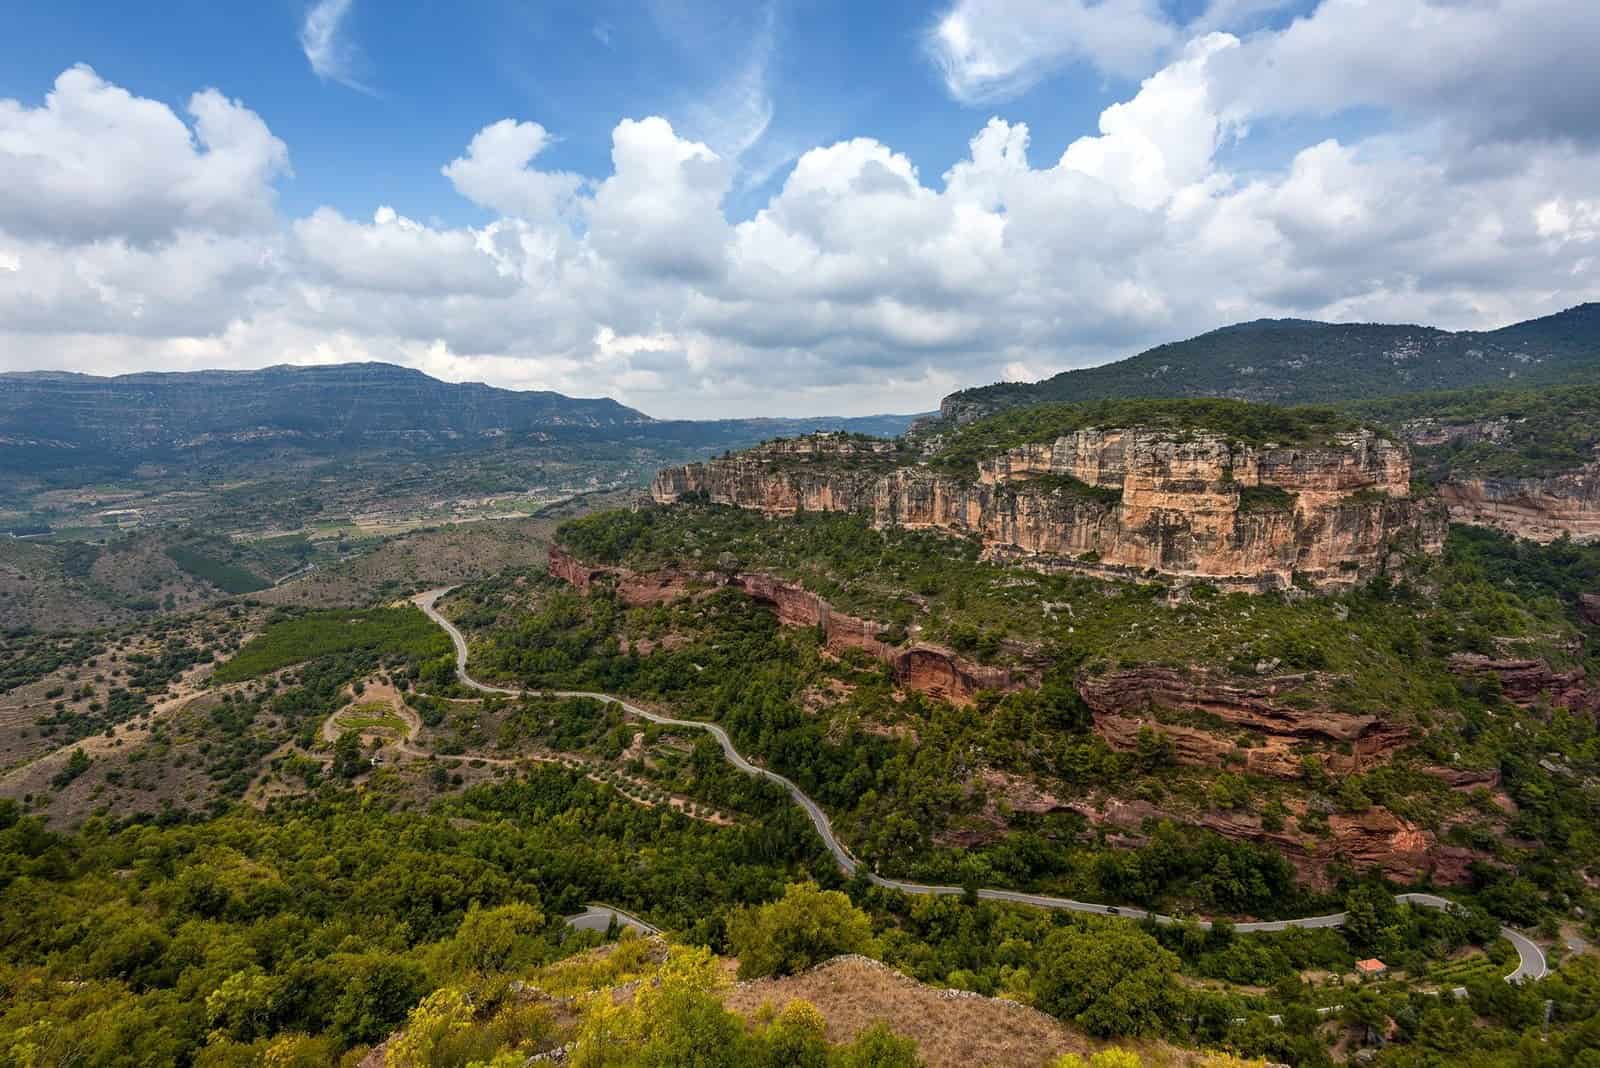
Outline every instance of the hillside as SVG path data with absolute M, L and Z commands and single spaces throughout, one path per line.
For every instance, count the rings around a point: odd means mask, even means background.
M 1067 371 L 1035 384 L 1005 383 L 964 390 L 944 398 L 941 415 L 962 423 L 1006 407 L 1052 402 L 1075 402 L 1114 397 L 1223 397 L 1286 404 L 1335 402 L 1402 393 L 1512 384 L 1554 384 L 1600 378 L 1600 304 L 1585 304 L 1554 315 L 1486 332 L 1452 332 L 1416 325 L 1340 324 L 1300 320 L 1261 320 L 1229 326 L 1098 367 Z
M 1519 537 L 1547 543 L 1563 536 L 1589 541 L 1600 535 L 1600 385 L 1570 385 L 1537 390 L 1468 390 L 1383 398 L 1348 406 L 1354 414 L 1386 425 L 1413 447 L 1418 482 L 1434 489 L 1448 503 L 1452 518 L 1459 522 L 1495 527 Z
M 656 468 L 779 436 L 828 429 L 898 435 L 913 416 L 656 420 L 614 401 L 442 382 L 405 367 L 371 364 L 95 377 L 55 372 L 0 374 L 0 533 L 97 541 L 134 529 L 180 524 L 231 533 L 385 536 L 426 525 L 532 514 L 555 502 L 600 490 L 643 486 Z
M 551 392 L 518 392 L 475 383 L 445 383 L 414 370 L 378 363 L 309 366 L 276 366 L 260 370 L 130 374 L 109 378 L 56 372 L 0 374 L 0 437 L 13 447 L 31 444 L 40 448 L 161 451 L 217 444 L 273 441 L 392 442 L 488 437 L 541 429 L 615 427 L 649 422 L 649 417 L 608 399 L 575 399 Z

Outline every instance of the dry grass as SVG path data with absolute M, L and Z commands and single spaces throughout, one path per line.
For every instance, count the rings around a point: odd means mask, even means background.
M 841 957 L 797 976 L 738 984 L 726 993 L 724 1005 L 748 1019 L 768 1004 L 776 1011 L 797 998 L 813 1003 L 827 1020 L 827 1038 L 833 1042 L 847 1042 L 878 1021 L 917 1042 L 922 1059 L 931 1068 L 1043 1068 L 1063 1052 L 1090 1053 L 1105 1046 L 1049 1016 L 1016 1003 L 926 986 L 878 962 L 858 957 Z M 1177 1068 L 1198 1062 L 1195 1054 L 1156 1041 L 1133 1045 L 1147 1065 Z

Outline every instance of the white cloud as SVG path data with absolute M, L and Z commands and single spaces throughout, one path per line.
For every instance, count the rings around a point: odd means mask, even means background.
M 529 165 L 552 141 L 547 131 L 536 122 L 521 122 L 507 118 L 485 127 L 472 138 L 465 157 L 459 157 L 440 169 L 460 194 L 481 206 L 506 215 L 535 220 L 557 217 L 571 210 L 583 179 L 571 173 L 538 171 Z
M 1224 128 L 1211 103 L 1207 73 L 1213 59 L 1238 47 L 1238 40 L 1226 34 L 1210 34 L 1191 43 L 1182 59 L 1146 80 L 1133 100 L 1108 107 L 1100 117 L 1101 136 L 1081 138 L 1068 147 L 1061 160 L 1061 167 L 1094 177 L 1119 191 L 1131 203 L 1148 210 L 1159 207 L 1180 190 L 1208 175 Z
M 378 208 L 370 225 L 348 220 L 332 209 L 323 207 L 292 225 L 299 251 L 314 274 L 335 284 L 381 292 L 438 296 L 469 294 L 487 296 L 512 294 L 521 284 L 511 268 L 500 265 L 486 236 L 469 230 L 436 230 L 402 216 L 387 206 Z
M 354 0 L 317 0 L 307 11 L 302 22 L 299 38 L 303 53 L 314 73 L 323 80 L 329 80 L 370 95 L 375 91 L 359 79 L 356 70 L 360 57 L 359 50 L 342 37 L 343 26 Z
M 730 229 L 720 206 L 730 186 L 732 167 L 705 144 L 681 139 L 665 119 L 650 118 L 640 121 L 624 119 L 613 132 L 613 174 L 598 185 L 589 214 L 591 244 L 599 254 L 629 273 L 691 281 L 712 280 L 722 273 Z
M 327 207 L 290 221 L 276 217 L 272 183 L 287 171 L 287 152 L 256 115 L 210 90 L 194 96 L 186 118 L 74 68 L 38 108 L 0 100 L 0 367 L 65 366 L 95 371 L 369 358 L 400 361 L 443 376 L 586 395 L 611 394 L 660 416 L 925 409 L 952 388 L 1100 361 L 1231 321 L 1273 315 L 1491 326 L 1599 297 L 1600 146 L 1571 121 L 1494 134 L 1497 124 L 1415 88 L 1338 88 L 1334 75 L 1309 69 L 1300 104 L 1240 91 L 1239 58 L 1294 54 L 1308 24 L 1359 14 L 1350 0 L 1328 0 L 1312 19 L 1243 37 L 1203 34 L 1186 42 L 1130 96 L 1102 112 L 1098 131 L 1064 144 L 1038 145 L 1026 125 L 997 116 L 977 127 L 965 156 L 936 177 L 895 146 L 863 137 L 807 148 L 766 203 L 738 222 L 724 203 L 740 181 L 734 158 L 660 117 L 623 120 L 613 129 L 610 173 L 583 177 L 538 169 L 552 135 L 539 123 L 506 119 L 483 128 L 443 170 L 460 194 L 495 215 L 481 227 L 443 227 L 384 208 L 357 220 Z M 1391 128 L 1363 139 L 1319 136 L 1246 172 L 1230 168 L 1224 147 L 1263 115 L 1318 113 L 1338 98 L 1390 102 Z M 1478 17 L 1512 6 L 1392 0 L 1439 22 L 1464 63 L 1535 78 L 1539 53 L 1505 33 L 1523 59 L 1515 70 L 1478 49 Z M 1235 3 L 1215 17 L 1236 20 L 1270 5 Z M 1392 5 L 1371 5 L 1372 25 L 1388 26 Z M 1553 42 L 1552 70 L 1569 46 Z M 1514 12 L 1538 23 L 1526 0 Z
M 1155 0 L 958 0 L 930 28 L 926 43 L 951 95 L 967 104 L 1002 99 L 1028 89 L 1040 79 L 1073 62 L 1087 62 L 1105 72 L 1125 76 L 1139 76 L 1178 41 L 1178 30 Z
M 31 108 L 14 100 L 0 100 L 0 229 L 21 236 L 71 242 L 117 237 L 139 242 L 164 239 L 186 226 L 232 233 L 273 224 L 274 180 L 288 170 L 288 151 L 256 114 L 211 89 L 192 95 L 188 106 L 193 129 L 162 103 L 136 97 L 106 82 L 84 65 L 62 72 L 41 107 Z

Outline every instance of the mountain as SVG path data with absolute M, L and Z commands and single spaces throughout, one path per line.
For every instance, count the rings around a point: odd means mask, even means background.
M 110 377 L 54 372 L 0 374 L 0 441 L 128 451 L 163 451 L 209 444 L 274 440 L 354 444 L 393 441 L 442 441 L 562 428 L 608 429 L 648 424 L 649 417 L 609 399 L 574 399 L 555 392 L 519 392 L 476 383 L 448 384 L 411 369 L 376 362 L 308 367 L 278 366 L 253 371 L 206 371 L 186 373 L 142 373 Z
M 961 391 L 944 398 L 941 415 L 962 423 L 1008 406 L 1122 397 L 1223 397 L 1285 404 L 1339 402 L 1387 395 L 1478 386 L 1543 385 L 1600 379 L 1600 304 L 1590 303 L 1553 315 L 1486 332 L 1453 332 L 1416 325 L 1339 324 L 1302 320 L 1260 320 L 1224 327 L 1184 341 L 1165 344 L 1115 363 L 1064 372 L 1035 384 L 1004 383 Z

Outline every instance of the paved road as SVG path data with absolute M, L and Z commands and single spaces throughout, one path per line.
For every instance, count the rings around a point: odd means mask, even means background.
M 616 908 L 601 904 L 591 904 L 584 912 L 565 918 L 566 924 L 576 929 L 597 931 L 603 933 L 609 930 L 614 920 L 618 927 L 630 927 L 644 935 L 654 935 L 660 933 L 659 929 L 632 915 Z
M 513 696 L 541 696 L 586 698 L 618 706 L 630 714 L 655 723 L 707 731 L 716 740 L 728 761 L 743 773 L 768 779 L 784 788 L 807 815 L 841 870 L 852 876 L 862 865 L 833 834 L 830 820 L 818 804 L 786 777 L 754 764 L 737 751 L 725 730 L 714 723 L 677 719 L 644 709 L 612 695 L 585 691 L 539 691 L 510 689 L 488 685 L 473 678 L 467 671 L 468 645 L 459 630 L 436 610 L 436 602 L 455 587 L 427 591 L 412 598 L 420 609 L 447 632 L 454 646 L 458 676 L 463 684 L 480 692 Z M 1180 922 L 1178 918 L 1131 907 L 1121 907 L 1011 890 L 983 888 L 975 892 L 982 899 L 1106 916 L 1118 916 L 1167 924 Z M 1506 977 L 1508 982 L 1543 978 L 1548 972 L 1548 963 L 1542 949 L 1522 934 L 1506 926 L 1500 932 L 1519 951 L 1519 967 Z M 1236 923 L 1234 929 L 1240 932 L 1274 932 L 1293 928 L 1338 928 L 1346 922 L 1344 912 L 1289 920 Z M 882 877 L 869 871 L 867 877 L 874 885 L 918 895 L 958 895 L 965 892 L 962 887 L 930 885 Z M 1447 909 L 1453 902 L 1432 894 L 1404 893 L 1396 896 L 1396 900 L 1424 908 Z M 1201 927 L 1212 927 L 1211 921 L 1199 920 Z

